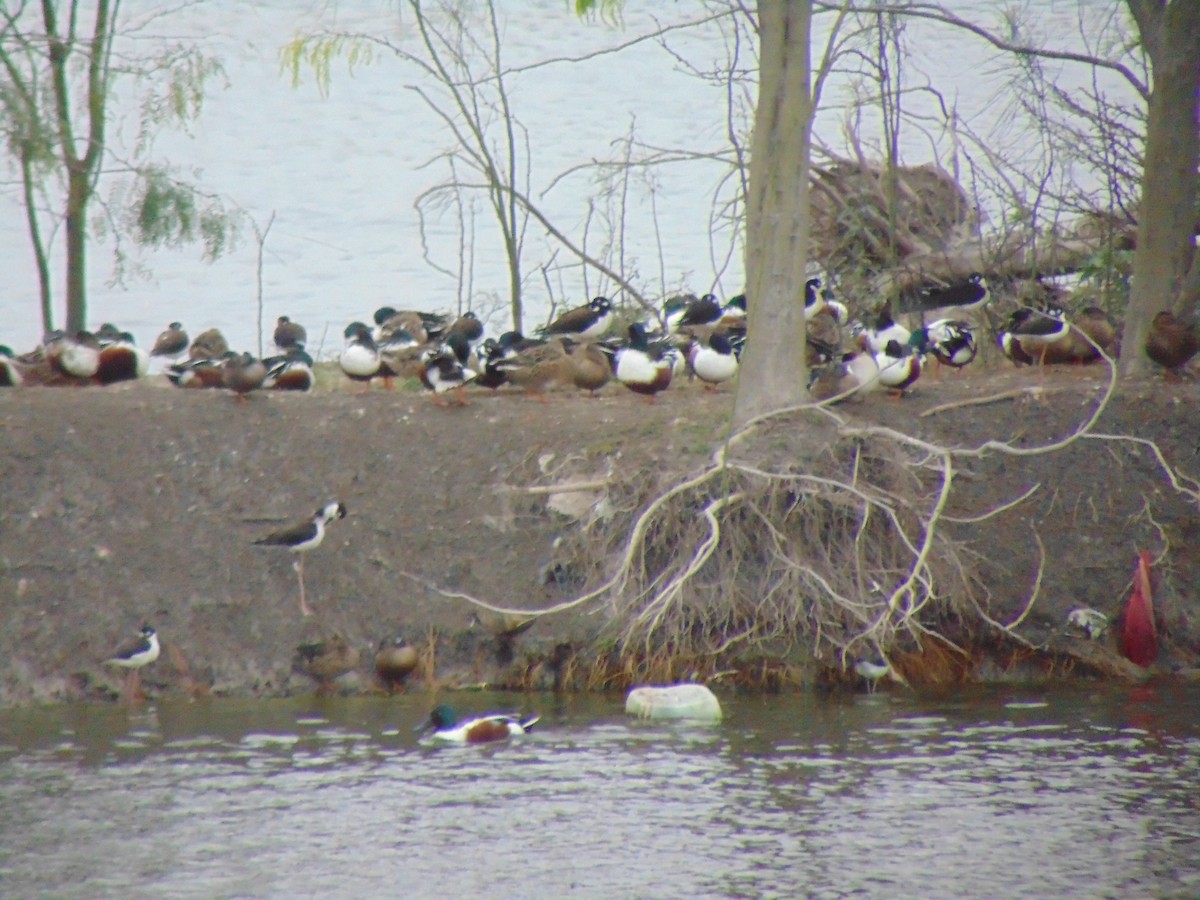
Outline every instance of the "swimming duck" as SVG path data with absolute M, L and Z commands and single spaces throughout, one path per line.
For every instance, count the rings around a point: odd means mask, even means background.
M 335 633 L 325 640 L 301 644 L 297 646 L 292 665 L 294 671 L 312 678 L 317 684 L 318 693 L 324 693 L 332 689 L 333 681 L 357 668 L 361 657 L 358 649 L 348 644 L 341 634 Z
M 390 692 L 403 690 L 406 680 L 417 667 L 419 662 L 417 650 L 409 644 L 402 634 L 382 639 L 374 659 L 374 667 L 377 677 Z
M 463 744 L 485 743 L 508 739 L 509 737 L 527 734 L 539 720 L 539 716 L 520 717 L 508 714 L 493 714 L 459 723 L 453 710 L 449 705 L 442 704 L 434 708 L 428 721 L 418 728 L 420 732 L 433 731 L 432 738 L 441 741 Z
M 328 525 L 337 519 L 344 518 L 347 514 L 347 507 L 339 501 L 332 501 L 321 508 L 309 519 L 271 533 L 264 537 L 253 542 L 256 546 L 272 546 L 283 547 L 298 555 L 294 566 L 299 582 L 301 613 L 305 616 L 311 615 L 311 611 L 306 602 L 305 588 L 303 572 L 304 554 L 319 546 L 323 542 Z
M 345 344 L 339 356 L 339 365 L 344 374 L 353 381 L 369 384 L 370 380 L 381 373 L 381 358 L 379 350 L 370 330 L 364 323 L 356 321 L 349 324 L 344 330 Z
M 298 323 L 292 321 L 287 315 L 279 316 L 273 335 L 274 343 L 279 350 L 284 351 L 298 346 L 302 349 L 307 340 L 306 329 Z
M 1153 361 L 1170 372 L 1174 372 L 1188 363 L 1200 350 L 1200 333 L 1195 322 L 1188 322 L 1175 316 L 1172 312 L 1163 310 L 1156 315 L 1151 323 L 1145 346 L 1146 355 Z
M 223 356 L 230 349 L 222 333 L 216 327 L 203 332 L 193 340 L 188 352 L 189 358 L 194 359 L 206 358 L 211 359 Z
M 160 654 L 160 643 L 155 629 L 149 625 L 144 625 L 135 637 L 123 643 L 105 663 L 128 670 L 126 693 L 131 699 L 140 699 L 144 697 L 140 688 L 140 669 L 156 660 Z
M 694 339 L 688 346 L 686 353 L 690 369 L 704 384 L 706 389 L 715 390 L 716 386 L 731 379 L 737 374 L 739 366 L 739 357 L 732 342 L 727 335 L 721 332 L 713 332 L 705 345 Z
M 128 332 L 109 333 L 101 341 L 99 364 L 95 378 L 100 383 L 105 385 L 127 380 L 135 380 L 145 376 L 149 370 L 150 356 L 142 349 L 137 346 L 132 334 Z
M 223 367 L 223 386 L 234 393 L 236 399 L 243 402 L 248 400 L 248 394 L 262 387 L 267 375 L 267 369 L 263 362 L 247 352 L 226 360 Z
M 597 339 L 603 336 L 611 322 L 613 306 L 609 297 L 597 296 L 587 304 L 567 311 L 543 328 L 542 332 L 545 337 L 564 336 L 582 340 Z
M 465 406 L 467 402 L 463 392 L 463 387 L 477 376 L 467 365 L 470 355 L 470 348 L 466 340 L 460 335 L 451 335 L 445 342 L 431 347 L 422 354 L 419 376 L 423 385 L 432 392 L 434 404 L 440 406 L 449 405 L 440 399 L 443 393 L 454 392 L 457 406 Z
M 644 395 L 652 402 L 656 394 L 669 387 L 674 373 L 674 366 L 679 354 L 669 342 L 660 340 L 651 342 L 641 324 L 635 322 L 628 325 L 628 341 L 620 345 L 610 345 L 606 348 L 612 355 L 614 373 L 618 381 L 632 391 Z
M 0 387 L 13 387 L 20 386 L 23 382 L 22 372 L 10 347 L 6 345 L 0 345 Z
M 173 322 L 168 325 L 167 329 L 159 334 L 150 353 L 151 357 L 163 357 L 171 359 L 177 358 L 187 350 L 189 342 L 188 335 L 179 322 Z
M 263 388 L 281 391 L 295 391 L 306 392 L 311 391 L 315 384 L 315 377 L 312 357 L 300 346 L 292 346 L 285 354 L 262 360 L 267 372 L 263 384 Z

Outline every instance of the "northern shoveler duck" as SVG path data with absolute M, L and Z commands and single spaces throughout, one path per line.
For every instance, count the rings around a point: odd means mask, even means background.
M 183 328 L 180 322 L 173 322 L 168 325 L 167 329 L 159 334 L 150 353 L 151 357 L 163 357 L 171 359 L 179 358 L 187 349 L 189 344 L 189 338 L 187 333 Z
M 307 333 L 305 328 L 298 323 L 292 321 L 287 315 L 278 317 L 273 336 L 274 344 L 282 351 L 298 346 L 303 348 L 307 340 Z
M 597 397 L 596 392 L 605 386 L 613 375 L 612 368 L 607 357 L 594 343 L 576 343 L 567 339 L 563 339 L 564 346 L 569 356 L 571 382 L 577 388 L 588 391 L 590 396 Z
M 632 391 L 645 396 L 652 402 L 655 395 L 669 387 L 673 376 L 675 363 L 679 356 L 678 351 L 666 340 L 650 341 L 641 323 L 635 323 L 628 325 L 628 341 L 619 345 L 608 345 L 605 349 L 612 354 L 613 368 L 616 379 Z
M 353 381 L 367 383 L 381 373 L 381 359 L 380 352 L 370 330 L 364 323 L 356 321 L 349 324 L 344 330 L 345 344 L 339 356 L 339 367 Z
M 563 338 L 543 342 L 530 343 L 522 349 L 504 356 L 493 365 L 506 374 L 507 380 L 535 396 L 541 401 L 545 401 L 544 391 L 552 382 L 568 380 L 571 373 L 571 361 L 563 342 Z
M 434 405 L 447 406 L 446 402 L 440 399 L 444 393 L 453 392 L 458 406 L 465 406 L 467 402 L 463 392 L 464 386 L 476 377 L 476 373 L 468 367 L 470 348 L 468 342 L 460 335 L 451 335 L 445 342 L 429 348 L 423 353 L 419 375 L 422 384 L 433 393 Z
M 714 331 L 705 345 L 694 339 L 688 346 L 686 354 L 690 369 L 704 384 L 706 389 L 715 390 L 716 386 L 731 379 L 737 374 L 739 366 L 739 357 L 734 345 L 726 334 Z
M 508 714 L 493 714 L 459 723 L 453 710 L 449 705 L 442 704 L 434 708 L 429 718 L 418 730 L 423 733 L 432 730 L 432 738 L 441 741 L 463 744 L 487 743 L 527 734 L 539 720 L 538 716 L 520 717 Z
M 483 325 L 473 311 L 466 311 L 455 319 L 451 323 L 439 337 L 444 341 L 453 335 L 461 335 L 469 344 L 473 345 L 482 338 L 484 329 Z
M 1165 310 L 1158 313 L 1152 321 L 1144 348 L 1147 356 L 1158 365 L 1172 373 L 1188 363 L 1200 350 L 1200 330 L 1194 321 L 1188 322 L 1176 316 L 1171 312 Z
M 818 276 L 807 280 L 805 287 L 805 319 L 809 320 L 822 313 L 828 313 L 839 324 L 845 324 L 848 320 L 848 309 L 844 304 L 836 300 L 833 292 L 826 288 L 822 288 L 822 281 Z
M 860 332 L 866 336 L 870 350 L 877 354 L 885 352 L 887 346 L 890 341 L 896 341 L 901 347 L 908 346 L 911 339 L 911 331 L 904 326 L 894 321 L 892 310 L 892 305 L 889 300 L 883 306 L 870 326 L 864 326 Z
M 978 346 L 970 323 L 965 320 L 939 319 L 921 328 L 915 329 L 909 343 L 922 353 L 931 353 L 939 363 L 956 369 L 960 369 L 970 364 L 977 356 Z
M 347 516 L 347 507 L 339 501 L 332 501 L 317 511 L 312 518 L 274 532 L 254 542 L 256 546 L 274 546 L 283 547 L 298 555 L 294 567 L 298 575 L 300 592 L 300 604 L 302 615 L 307 616 L 312 614 L 306 602 L 303 568 L 304 554 L 317 547 L 323 542 L 327 527 L 334 520 Z
M 228 351 L 221 356 L 212 359 L 205 357 L 183 361 L 169 365 L 166 369 L 166 376 L 171 383 L 182 388 L 220 388 L 224 386 L 224 365 L 237 355 L 232 351 Z
M 418 667 L 419 656 L 415 648 L 410 645 L 402 634 L 382 639 L 374 659 L 375 672 L 381 683 L 391 692 L 402 690 L 408 678 Z
M 207 330 L 196 336 L 188 350 L 189 359 L 199 359 L 203 358 L 212 359 L 224 356 L 230 349 L 225 338 L 219 329 L 213 328 Z
M 745 331 L 747 315 L 747 297 L 743 292 L 729 299 L 722 308 L 721 316 L 718 322 L 718 327 L 724 329 L 738 329 Z
M 53 332 L 44 345 L 45 357 L 51 368 L 57 372 L 74 379 L 89 380 L 93 378 L 99 369 L 101 344 L 94 334 L 85 330 L 80 330 L 71 338 L 59 332 Z
M 262 387 L 267 375 L 267 369 L 263 362 L 247 352 L 228 359 L 223 366 L 223 384 L 226 389 L 232 391 L 238 401 L 247 401 L 249 393 Z
M 668 333 L 678 333 L 699 328 L 715 327 L 722 319 L 724 308 L 714 294 L 707 293 L 700 297 L 691 294 L 672 299 L 674 304 L 665 324 Z M 682 302 L 682 307 L 677 305 Z
M 603 296 L 597 296 L 587 304 L 567 311 L 541 329 L 545 337 L 560 336 L 570 337 L 579 340 L 594 340 L 603 336 L 611 323 L 613 307 L 611 300 Z
M 1101 354 L 1111 357 L 1115 355 L 1117 343 L 1117 330 L 1104 310 L 1095 306 L 1088 306 L 1071 317 L 1072 344 L 1069 362 L 1092 362 L 1100 359 Z
M 388 336 L 397 331 L 405 331 L 420 344 L 424 345 L 430 341 L 431 337 L 426 327 L 426 321 L 435 330 L 444 329 L 449 323 L 442 317 L 434 317 L 430 314 L 410 310 L 398 311 L 388 305 L 375 311 L 373 318 L 375 328 L 372 337 L 378 342 L 386 340 Z
M 1069 353 L 1071 329 L 1061 310 L 1051 309 L 1045 312 L 1028 307 L 1022 307 L 1014 311 L 1000 337 L 1002 348 L 1007 344 L 1005 354 L 1019 359 L 1022 355 L 1043 365 L 1056 360 L 1060 355 Z
M 126 694 L 131 698 L 141 698 L 140 681 L 140 669 L 156 660 L 160 654 L 160 643 L 155 629 L 149 625 L 144 625 L 135 637 L 123 643 L 109 659 L 105 660 L 105 664 L 116 666 L 129 670 L 126 687 Z
M 350 645 L 341 634 L 335 633 L 325 640 L 301 644 L 297 646 L 292 664 L 293 670 L 314 680 L 317 684 L 317 693 L 324 693 L 331 690 L 334 680 L 356 669 L 360 660 L 360 654 L 357 648 Z
M 263 383 L 263 388 L 281 391 L 293 391 L 308 392 L 314 387 L 315 381 L 312 357 L 300 346 L 290 347 L 285 355 L 268 358 L 262 361 L 268 372 Z
M 150 356 L 142 349 L 138 347 L 132 334 L 128 332 L 114 332 L 106 332 L 101 344 L 98 370 L 95 377 L 98 382 L 105 385 L 127 380 L 135 380 L 145 376 L 149 370 Z
M 901 396 L 919 379 L 921 372 L 921 356 L 909 345 L 901 345 L 897 340 L 889 340 L 883 353 L 874 354 L 879 370 L 878 380 L 883 387 Z
M 23 382 L 22 373 L 11 348 L 6 345 L 0 345 L 0 387 L 13 387 L 20 386 Z
M 942 286 L 925 287 L 918 292 L 919 305 L 922 309 L 929 310 L 947 307 L 955 307 L 968 312 L 972 312 L 985 306 L 989 300 L 988 284 L 981 273 L 971 273 L 966 281 Z

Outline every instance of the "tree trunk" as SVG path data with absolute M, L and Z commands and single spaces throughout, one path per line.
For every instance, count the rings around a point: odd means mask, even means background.
M 806 402 L 805 326 L 803 297 L 809 233 L 808 177 L 812 105 L 810 89 L 810 3 L 787 0 L 760 0 L 757 7 L 760 42 L 760 81 L 750 153 L 746 240 L 746 291 L 748 299 L 748 334 L 735 401 L 734 423 L 737 428 L 758 415 Z
M 87 231 L 87 211 L 90 189 L 88 174 L 71 168 L 68 178 L 68 193 L 64 221 L 66 236 L 66 332 L 71 335 L 86 327 L 86 304 L 87 294 L 86 271 Z
M 1155 367 L 1143 350 L 1150 323 L 1157 312 L 1196 302 L 1185 294 L 1184 287 L 1197 263 L 1194 237 L 1200 157 L 1200 2 L 1196 0 L 1173 0 L 1165 6 L 1156 0 L 1127 0 L 1151 63 L 1153 84 L 1149 102 L 1145 157 L 1130 301 L 1126 312 L 1119 369 L 1123 377 L 1147 373 Z

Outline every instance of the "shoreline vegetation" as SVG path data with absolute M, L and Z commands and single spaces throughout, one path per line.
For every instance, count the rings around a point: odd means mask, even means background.
M 722 690 L 873 689 L 854 664 L 886 654 L 900 690 L 962 681 L 1194 675 L 1198 651 L 1195 448 L 1200 445 L 1196 383 L 1142 379 L 1109 390 L 1105 366 L 1022 370 L 989 365 L 924 382 L 898 402 L 880 395 L 825 411 L 802 410 L 770 422 L 737 449 L 724 443 L 731 394 L 682 383 L 650 405 L 614 384 L 595 398 L 555 391 L 542 404 L 512 389 L 475 390 L 464 409 L 437 409 L 416 389 L 349 393 L 340 385 L 299 396 L 257 393 L 241 404 L 223 391 L 177 391 L 157 376 L 110 388 L 9 390 L 0 395 L 0 425 L 7 446 L 0 500 L 1 705 L 116 698 L 123 678 L 102 662 L 144 623 L 157 628 L 164 652 L 140 674 L 147 695 L 279 696 L 311 691 L 352 693 L 386 689 L 373 672 L 376 650 L 399 635 L 416 659 L 391 689 L 430 690 L 472 686 L 535 690 L 618 690 L 635 684 L 698 680 Z M 871 507 L 911 536 L 928 533 L 915 517 L 941 489 L 928 464 L 929 447 L 976 448 L 1000 439 L 1011 449 L 955 455 L 953 489 L 924 561 L 916 567 L 834 494 L 805 493 L 804 479 L 841 479 L 882 492 Z M 1150 670 L 1136 667 L 1117 652 L 1116 638 L 1138 550 L 1149 550 L 1161 653 Z M 311 617 L 299 615 L 290 553 L 266 553 L 252 542 L 335 499 L 351 510 L 305 562 Z M 332 641 L 353 650 L 314 675 L 297 651 Z M 1081 606 L 1103 612 L 1109 626 L 1093 640 L 1068 619 Z M 756 492 L 751 503 L 721 513 L 711 501 Z M 745 480 L 749 470 L 785 473 L 761 490 Z M 690 563 L 695 569 L 673 594 L 656 591 Z M 1102 401 L 1105 407 L 1086 438 L 1076 433 Z M 722 452 L 742 468 L 712 471 Z M 871 557 L 863 564 L 841 555 L 847 546 Z M 809 586 L 814 575 L 831 589 L 822 597 Z M 716 551 L 702 560 L 697 550 L 712 538 Z M 645 543 L 626 543 L 635 524 Z

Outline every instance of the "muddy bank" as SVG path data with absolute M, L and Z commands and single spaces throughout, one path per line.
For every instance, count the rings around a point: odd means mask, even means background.
M 503 633 L 521 621 L 479 610 L 455 592 L 514 609 L 545 609 L 584 590 L 597 573 L 564 565 L 554 547 L 576 525 L 547 504 L 571 504 L 545 487 L 564 480 L 600 481 L 653 474 L 664 483 L 703 464 L 721 438 L 731 396 L 675 386 L 651 406 L 612 385 L 596 401 L 568 392 L 543 404 L 507 390 L 475 393 L 466 409 L 437 409 L 419 392 L 261 394 L 240 405 L 221 392 L 177 391 L 153 381 L 113 388 L 7 390 L 0 393 L 0 621 L 0 705 L 112 696 L 122 680 L 101 661 L 145 621 L 158 628 L 167 650 L 144 674 L 149 691 L 265 695 L 311 690 L 312 682 L 291 667 L 296 645 L 339 632 L 360 655 L 358 670 L 338 680 L 341 690 L 372 689 L 371 660 L 380 641 L 399 631 L 423 653 L 421 673 L 442 683 L 501 683 L 527 687 L 620 685 L 599 666 L 612 642 L 603 607 L 588 606 L 542 618 L 513 636 Z M 1104 639 L 1091 647 L 1063 627 L 1068 611 L 1083 604 L 1116 616 L 1129 589 L 1135 548 L 1154 551 L 1155 594 L 1166 668 L 1195 667 L 1200 633 L 1200 519 L 1196 496 L 1175 491 L 1149 445 L 1086 439 L 1053 457 L 981 459 L 958 477 L 968 505 L 984 510 L 1012 497 L 1023 483 L 1043 486 L 1029 502 L 957 532 L 978 559 L 990 592 L 987 616 L 1008 625 L 1026 609 L 1043 549 L 1047 563 L 1034 603 L 1015 630 L 1038 652 L 964 625 L 974 640 L 953 677 L 1121 673 Z M 926 384 L 900 402 L 878 397 L 846 408 L 846 415 L 962 446 L 999 434 L 1029 444 L 1071 432 L 1102 387 L 1100 371 L 1053 372 L 1040 401 L 1027 396 L 924 413 L 939 406 L 1037 384 L 1038 374 L 1005 370 Z M 1195 383 L 1171 386 L 1155 381 L 1134 385 L 1115 396 L 1098 429 L 1153 440 L 1181 476 L 1200 478 L 1200 394 Z M 314 616 L 301 617 L 291 555 L 252 542 L 337 498 L 350 510 L 305 562 L 305 585 Z M 823 677 L 833 660 L 813 664 L 796 655 L 787 663 L 806 677 Z M 712 671 L 771 663 L 733 657 L 711 660 Z

